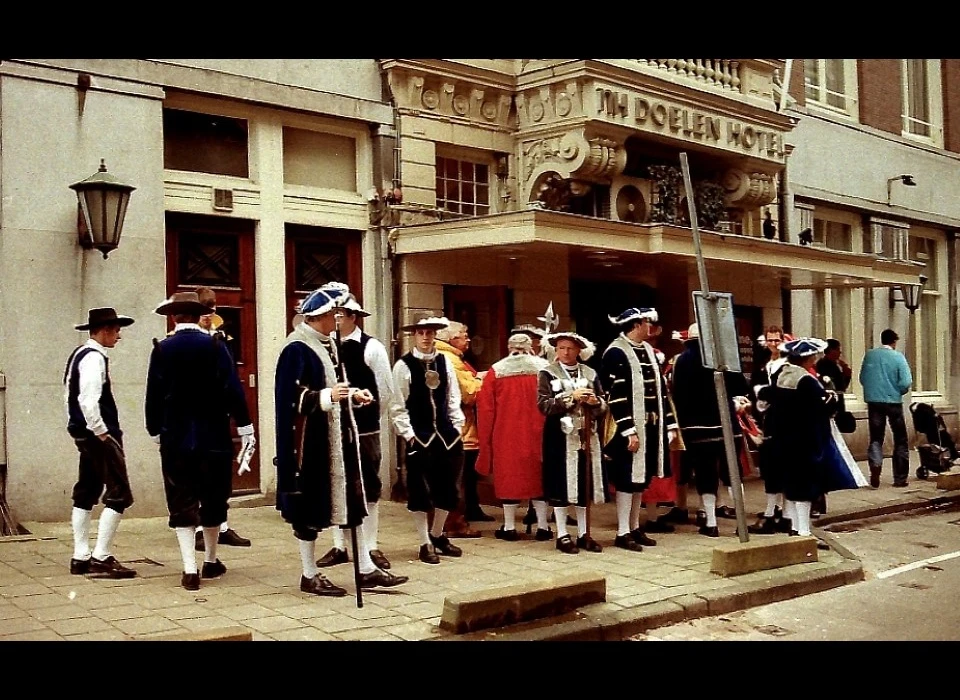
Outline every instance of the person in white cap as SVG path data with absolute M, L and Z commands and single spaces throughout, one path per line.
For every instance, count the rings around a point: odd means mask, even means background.
M 608 467 L 611 481 L 616 490 L 618 528 L 614 546 L 632 551 L 641 551 L 643 545 L 654 546 L 657 542 L 647 536 L 646 531 L 671 532 L 673 526 L 648 520 L 643 528 L 640 523 L 642 493 L 654 477 L 664 477 L 670 475 L 669 444 L 678 438 L 678 429 L 659 362 L 653 347 L 647 342 L 652 324 L 659 318 L 655 308 L 633 307 L 608 320 L 620 329 L 620 334 L 606 349 L 602 358 L 603 382 L 609 393 L 611 415 L 616 422 L 616 430 L 605 451 L 610 460 Z
M 363 522 L 363 532 L 365 545 L 374 564 L 382 570 L 390 570 L 391 564 L 379 547 L 379 505 L 383 489 L 380 475 L 381 459 L 381 422 L 384 418 L 398 415 L 403 409 L 395 390 L 390 363 L 385 346 L 358 326 L 358 320 L 371 316 L 351 293 L 334 312 L 339 312 L 340 354 L 351 387 L 368 390 L 373 398 L 371 403 L 352 407 L 359 433 L 360 462 L 366 500 L 367 515 Z M 322 568 L 348 562 L 349 558 L 343 529 L 334 527 L 331 531 L 334 546 L 315 563 Z
M 543 433 L 543 498 L 553 507 L 557 529 L 556 548 L 563 553 L 576 554 L 582 549 L 591 552 L 601 552 L 602 548 L 589 533 L 587 510 L 590 500 L 599 505 L 605 502 L 602 475 L 602 458 L 599 435 L 601 425 L 599 420 L 607 410 L 603 387 L 595 370 L 584 363 L 593 356 L 595 345 L 574 331 L 549 334 L 546 339 L 556 351 L 556 360 L 538 372 L 538 409 L 546 416 Z M 576 541 L 567 533 L 567 513 L 570 506 L 575 508 L 578 534 Z
M 74 350 L 67 361 L 63 380 L 68 432 L 75 442 L 79 455 L 78 479 L 72 491 L 73 506 L 71 520 L 74 539 L 74 552 L 70 564 L 70 574 L 80 575 L 89 573 L 116 579 L 136 577 L 136 571 L 122 565 L 111 552 L 111 545 L 123 514 L 134 502 L 127 472 L 118 412 L 111 385 L 108 351 L 121 339 L 121 329 L 134 323 L 134 319 L 119 315 L 110 307 L 89 309 L 87 322 L 75 325 L 76 331 L 89 331 L 89 337 L 85 343 Z M 99 519 L 97 541 L 92 552 L 89 545 L 89 533 L 93 509 L 99 499 L 104 506 Z
M 183 564 L 182 586 L 188 590 L 199 590 L 201 578 L 216 578 L 226 573 L 226 566 L 216 557 L 220 526 L 227 519 L 228 499 L 232 490 L 233 440 L 229 424 L 233 419 L 242 442 L 241 455 L 255 446 L 254 430 L 244 394 L 232 356 L 223 342 L 205 332 L 199 325 L 200 317 L 211 312 L 210 307 L 200 303 L 197 292 L 178 292 L 155 309 L 155 313 L 173 317 L 176 324 L 173 335 L 155 342 L 149 363 L 145 402 L 146 430 L 159 445 L 170 527 L 175 530 Z M 195 527 L 202 525 L 205 548 L 203 569 L 197 574 L 195 547 Z
M 405 409 L 394 417 L 394 428 L 406 445 L 407 507 L 414 517 L 420 543 L 418 558 L 423 563 L 440 564 L 440 556 L 460 557 L 463 551 L 451 542 L 444 529 L 448 515 L 458 507 L 457 474 L 462 467 L 463 451 L 461 432 L 465 423 L 456 373 L 446 358 L 436 350 L 436 331 L 450 325 L 445 317 L 425 316 L 401 329 L 413 334 L 414 346 L 395 363 L 393 370 L 394 383 Z M 432 524 L 427 523 L 430 509 L 434 512 Z
M 542 451 L 544 417 L 537 409 L 538 373 L 548 364 L 545 359 L 535 356 L 529 335 L 517 332 L 508 338 L 508 356 L 493 364 L 484 379 L 484 387 L 478 398 L 479 453 L 476 468 L 481 475 L 493 474 L 495 495 L 503 502 L 504 524 L 494 533 L 497 538 L 508 542 L 522 539 L 516 528 L 516 514 L 520 500 L 531 500 L 539 525 L 534 539 L 541 541 L 554 539 L 548 523 L 547 503 L 543 500 Z
M 335 338 L 338 311 L 348 301 L 349 289 L 343 283 L 329 282 L 307 296 L 297 309 L 303 319 L 289 334 L 277 362 L 275 388 L 276 424 L 277 509 L 291 526 L 298 545 L 302 569 L 299 590 L 312 595 L 338 597 L 346 596 L 346 590 L 334 584 L 319 572 L 316 562 L 316 541 L 319 532 L 327 528 L 355 528 L 358 546 L 356 554 L 360 588 L 391 587 L 404 583 L 409 579 L 384 570 L 375 565 L 365 544 L 364 520 L 367 515 L 357 423 L 352 408 L 372 405 L 373 396 L 369 389 L 351 387 L 344 375 Z

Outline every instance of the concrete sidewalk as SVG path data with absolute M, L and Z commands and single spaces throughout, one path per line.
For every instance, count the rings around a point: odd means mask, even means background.
M 492 536 L 499 523 L 482 523 L 483 538 L 455 541 L 465 552 L 461 559 L 443 558 L 439 566 L 419 563 L 414 526 L 402 503 L 382 502 L 380 547 L 393 563 L 392 572 L 409 576 L 411 581 L 394 589 L 364 591 L 364 608 L 357 609 L 355 598 L 319 598 L 299 592 L 300 564 L 296 540 L 273 506 L 240 501 L 232 505 L 230 524 L 254 542 L 251 548 L 220 547 L 218 554 L 229 570 L 219 580 L 203 581 L 200 591 L 190 593 L 180 587 L 180 562 L 176 539 L 163 518 L 124 518 L 116 539 L 113 554 L 140 573 L 134 580 L 116 581 L 69 575 L 68 566 L 73 547 L 70 523 L 21 523 L 32 534 L 0 538 L 0 640 L 119 640 L 249 633 L 254 640 L 530 640 L 543 639 L 618 640 L 664 624 L 746 608 L 863 580 L 862 565 L 840 546 L 819 552 L 819 561 L 726 578 L 710 572 L 713 548 L 720 542 L 736 541 L 736 521 L 719 519 L 721 539 L 700 536 L 695 525 L 680 526 L 675 533 L 655 536 L 659 544 L 636 554 L 612 547 L 616 518 L 613 503 L 591 510 L 592 534 L 605 547 L 603 553 L 560 554 L 551 542 L 502 542 Z M 598 574 L 606 577 L 606 601 L 551 620 L 459 636 L 438 627 L 446 596 L 511 585 L 541 582 L 547 577 L 573 573 Z M 828 495 L 828 511 L 816 525 L 906 510 L 915 510 L 960 498 L 960 491 L 937 490 L 935 482 L 915 480 L 913 464 L 909 487 L 893 489 L 887 459 L 881 488 L 839 492 Z M 748 524 L 765 504 L 761 481 L 745 480 Z M 331 580 L 353 592 L 352 564 L 322 570 Z M 330 547 L 329 534 L 321 533 L 316 551 L 319 557 Z M 814 530 L 830 544 L 830 534 Z M 751 541 L 783 536 L 751 536 Z M 485 508 L 499 518 L 499 508 Z

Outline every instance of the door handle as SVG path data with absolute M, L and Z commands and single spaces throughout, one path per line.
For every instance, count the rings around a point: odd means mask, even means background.
M 255 374 L 252 373 L 248 375 L 248 384 L 250 388 L 255 388 L 256 386 L 256 378 Z

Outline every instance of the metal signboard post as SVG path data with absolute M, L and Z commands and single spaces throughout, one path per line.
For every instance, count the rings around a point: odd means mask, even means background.
M 740 371 L 739 349 L 733 315 L 732 295 L 728 293 L 710 293 L 702 252 L 696 212 L 695 199 L 686 152 L 681 152 L 680 158 L 689 215 L 693 236 L 701 290 L 694 293 L 695 312 L 700 333 L 701 354 L 704 366 L 714 370 L 714 382 L 724 441 L 728 471 L 733 492 L 739 540 L 742 544 L 748 541 L 742 486 L 738 466 L 732 425 L 730 417 L 730 400 L 727 394 L 723 371 Z

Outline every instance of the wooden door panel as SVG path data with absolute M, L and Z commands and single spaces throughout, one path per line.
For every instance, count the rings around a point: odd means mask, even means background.
M 224 320 L 221 330 L 225 333 L 246 398 L 252 421 L 259 439 L 258 426 L 256 300 L 255 290 L 253 221 L 238 219 L 167 213 L 167 281 L 168 297 L 178 291 L 195 291 L 198 286 L 208 286 L 216 292 L 217 312 Z M 232 482 L 234 495 L 260 492 L 260 445 L 251 460 L 251 471 L 242 476 L 237 475 L 235 461 Z M 235 451 L 240 452 L 240 438 L 232 427 Z M 173 320 L 168 319 L 168 328 L 173 329 Z

